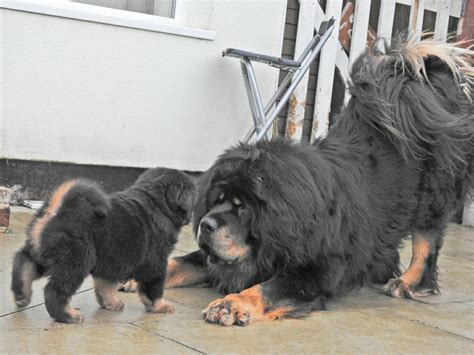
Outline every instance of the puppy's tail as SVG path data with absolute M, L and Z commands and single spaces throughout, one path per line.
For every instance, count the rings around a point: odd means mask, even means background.
M 15 302 L 17 306 L 22 308 L 27 306 L 30 302 L 32 294 L 32 282 L 42 276 L 43 272 L 42 267 L 36 264 L 31 257 L 31 248 L 27 245 L 15 254 L 13 265 L 11 288 L 13 293 Z
M 474 126 L 472 98 L 472 82 L 474 78 L 473 61 L 474 50 L 459 47 L 455 44 L 439 43 L 432 40 L 416 41 L 412 39 L 407 41 L 395 41 L 390 48 L 379 40 L 354 63 L 351 74 L 352 84 L 351 89 L 353 110 L 358 117 L 391 141 L 405 160 L 422 160 L 430 158 L 435 160 L 437 169 L 445 169 L 452 173 L 465 169 L 473 155 L 474 139 Z
M 97 184 L 87 180 L 79 179 L 65 182 L 58 187 L 44 205 L 38 212 L 33 220 L 30 224 L 27 232 L 28 238 L 33 249 L 39 251 L 43 236 L 43 232 L 50 221 L 63 211 L 67 213 L 73 214 L 77 222 L 86 222 L 95 218 L 103 218 L 107 215 L 110 208 L 110 202 L 107 196 Z

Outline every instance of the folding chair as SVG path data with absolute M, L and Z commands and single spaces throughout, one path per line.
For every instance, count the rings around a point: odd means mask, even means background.
M 329 20 L 323 22 L 315 35 L 297 60 L 292 60 L 260 54 L 232 48 L 225 49 L 222 53 L 223 56 L 239 58 L 241 62 L 241 69 L 254 123 L 253 126 L 243 140 L 247 144 L 256 133 L 256 142 L 263 138 L 270 139 L 269 129 L 278 115 L 286 104 L 312 63 L 330 36 L 334 28 L 334 17 Z M 264 108 L 253 67 L 251 61 L 261 62 L 288 72 L 287 74 L 275 93 Z M 274 105 L 279 98 L 280 100 L 273 110 Z M 291 84 L 287 87 L 291 80 Z

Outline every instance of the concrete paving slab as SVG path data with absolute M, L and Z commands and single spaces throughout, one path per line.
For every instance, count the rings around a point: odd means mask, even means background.
M 182 227 L 178 242 L 175 249 L 188 253 L 196 250 L 199 249 L 195 240 L 194 235 L 192 231 L 192 227 L 189 225 Z
M 10 234 L 0 236 L 0 285 L 1 289 L 0 316 L 0 339 L 0 353 L 29 352 L 72 352 L 89 353 L 110 352 L 181 353 L 198 352 L 221 353 L 298 353 L 333 352 L 448 353 L 474 353 L 474 299 L 473 295 L 474 267 L 472 263 L 474 251 L 474 230 L 453 225 L 449 227 L 445 245 L 441 253 L 440 263 L 442 295 L 425 298 L 419 301 L 395 299 L 381 294 L 377 289 L 366 287 L 328 304 L 328 311 L 315 313 L 305 319 L 255 323 L 249 327 L 222 327 L 205 323 L 201 318 L 201 311 L 208 303 L 221 296 L 216 291 L 205 288 L 179 288 L 165 291 L 165 297 L 175 305 L 176 314 L 159 315 L 147 313 L 135 294 L 120 293 L 119 297 L 125 302 L 125 309 L 121 312 L 112 312 L 101 309 L 96 302 L 90 278 L 86 280 L 79 293 L 73 297 L 72 306 L 81 308 L 86 317 L 85 324 L 66 325 L 55 323 L 49 317 L 43 304 L 43 287 L 45 280 L 34 283 L 34 295 L 30 308 L 17 311 L 9 291 L 12 255 L 24 242 L 24 229 L 31 216 L 31 212 L 13 212 Z M 197 249 L 190 226 L 184 227 L 174 255 L 182 255 Z M 411 255 L 411 246 L 408 240 L 402 251 L 402 258 L 408 266 Z
M 38 353 L 42 354 L 61 353 L 78 353 L 82 354 L 103 353 L 175 353 L 180 354 L 197 353 L 196 351 L 188 347 L 159 336 L 149 331 L 131 324 L 120 325 L 112 324 L 106 324 L 96 325 L 92 324 L 64 325 L 55 324 L 51 326 L 41 327 L 30 326 L 23 328 L 17 328 L 2 330 L 2 342 L 0 342 L 0 353 L 4 354 L 23 353 Z
M 188 310 L 177 313 L 174 318 L 169 317 L 158 321 L 143 320 L 134 323 L 144 328 L 186 344 L 194 348 L 207 353 L 317 353 L 338 352 L 405 353 L 428 353 L 433 351 L 454 353 L 474 351 L 474 342 L 469 339 L 389 314 L 368 309 L 364 310 L 348 309 L 337 311 L 318 312 L 302 320 L 289 319 L 275 322 L 258 322 L 248 327 L 221 327 L 203 322 L 199 314 L 194 313 L 194 307 Z

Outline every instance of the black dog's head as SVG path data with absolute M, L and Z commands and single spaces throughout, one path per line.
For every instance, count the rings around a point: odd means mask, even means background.
M 262 142 L 255 145 L 243 144 L 227 150 L 201 178 L 198 184 L 198 192 L 194 212 L 193 225 L 197 241 L 201 249 L 208 254 L 210 263 L 223 268 L 251 268 L 254 273 L 267 274 L 276 268 L 291 264 L 307 255 L 306 249 L 314 247 L 306 244 L 305 237 L 318 223 L 324 224 L 323 213 L 324 205 L 321 201 L 321 193 L 311 173 L 300 157 L 303 148 L 293 146 L 289 141 L 273 141 L 268 143 Z
M 246 195 L 226 184 L 217 184 L 212 187 L 208 195 L 208 203 L 209 209 L 205 215 L 196 224 L 196 236 L 199 247 L 209 255 L 209 262 L 221 265 L 233 265 L 244 261 L 250 256 L 254 239 L 251 234 L 252 210 L 252 206 Z

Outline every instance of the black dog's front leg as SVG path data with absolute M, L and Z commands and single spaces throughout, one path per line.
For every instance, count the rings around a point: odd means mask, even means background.
M 182 287 L 189 286 L 209 281 L 209 277 L 207 267 L 207 256 L 200 250 L 198 250 L 183 256 L 173 258 L 168 261 L 167 272 L 165 284 L 166 288 Z
M 306 271 L 300 270 L 299 272 L 287 273 L 283 275 L 277 275 L 265 282 L 256 285 L 243 291 L 238 294 L 230 294 L 223 298 L 210 303 L 207 308 L 203 311 L 203 317 L 208 322 L 223 325 L 238 325 L 245 326 L 253 322 L 260 320 L 273 320 L 282 318 L 286 316 L 296 317 L 305 315 L 313 311 L 324 309 L 324 298 L 319 290 L 318 280 L 314 280 Z

